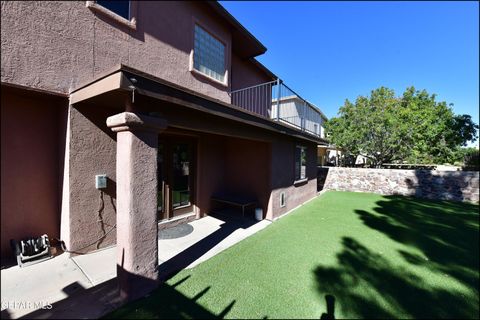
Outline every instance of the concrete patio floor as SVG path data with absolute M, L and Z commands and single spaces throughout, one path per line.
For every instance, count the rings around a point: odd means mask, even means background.
M 110 247 L 90 254 L 80 255 L 71 258 L 64 254 L 43 262 L 23 268 L 16 266 L 1 270 L 1 319 L 14 319 L 23 317 L 34 318 L 97 318 L 119 306 L 116 291 L 116 247 Z M 162 279 L 168 278 L 172 274 L 184 268 L 191 268 L 264 228 L 272 222 L 265 220 L 258 222 L 250 220 L 243 220 L 221 216 L 208 216 L 190 223 L 159 231 L 159 271 Z

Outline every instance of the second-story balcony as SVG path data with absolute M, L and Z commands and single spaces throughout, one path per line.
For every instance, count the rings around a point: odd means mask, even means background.
M 280 80 L 278 80 L 249 87 L 237 90 L 231 91 L 231 103 L 236 106 L 256 114 L 262 117 L 271 119 L 280 122 L 321 138 L 325 138 L 323 124 L 326 119 L 325 115 L 313 104 L 304 99 Z

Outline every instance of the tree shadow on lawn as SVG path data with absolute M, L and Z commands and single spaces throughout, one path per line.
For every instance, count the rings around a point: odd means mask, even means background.
M 339 267 L 317 267 L 314 271 L 319 292 L 333 294 L 341 305 L 343 312 L 355 317 L 376 318 L 478 318 L 479 310 L 479 214 L 477 205 L 442 201 L 433 201 L 397 196 L 388 196 L 386 200 L 378 201 L 373 213 L 362 210 L 355 211 L 366 226 L 383 233 L 393 240 L 420 251 L 424 256 L 412 253 L 405 250 L 399 250 L 400 257 L 413 266 L 426 268 L 430 274 L 450 281 L 454 280 L 466 287 L 468 291 L 459 291 L 455 288 L 447 289 L 433 285 L 404 267 L 392 263 L 381 255 L 371 251 L 353 238 L 347 237 L 342 238 L 343 249 L 337 256 Z

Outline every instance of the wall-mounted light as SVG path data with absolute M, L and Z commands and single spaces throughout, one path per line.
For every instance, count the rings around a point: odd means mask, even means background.
M 136 87 L 133 85 L 137 83 L 137 80 L 136 79 L 132 77 L 133 78 L 130 78 L 131 83 L 132 81 L 132 85 L 129 85 L 128 88 L 132 90 L 132 105 L 134 102 L 135 93 Z

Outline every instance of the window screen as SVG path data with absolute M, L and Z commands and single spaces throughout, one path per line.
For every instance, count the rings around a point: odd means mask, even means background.
M 195 24 L 194 55 L 194 68 L 200 72 L 205 74 L 224 83 L 225 71 L 225 45 L 215 38 L 202 28 Z

